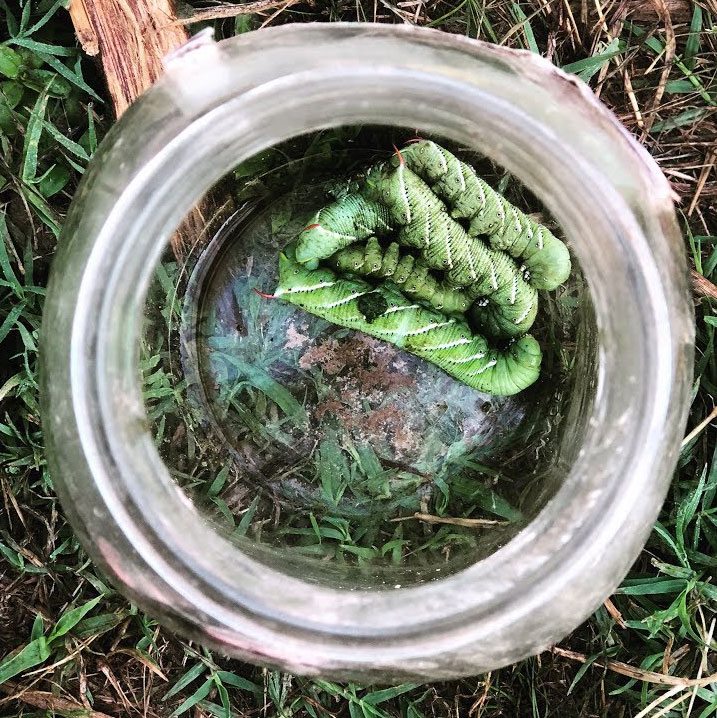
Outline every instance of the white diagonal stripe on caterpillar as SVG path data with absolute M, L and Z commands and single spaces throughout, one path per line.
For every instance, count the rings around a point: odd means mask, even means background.
M 521 316 L 514 320 L 514 323 L 517 325 L 521 324 L 528 316 L 532 310 L 534 305 L 533 302 L 531 302 L 525 312 Z
M 486 203 L 486 195 L 483 186 L 483 181 L 479 178 L 477 176 L 472 167 L 470 170 L 476 178 L 477 182 L 477 186 L 479 191 L 481 204 L 484 207 Z
M 465 192 L 466 190 L 466 184 L 461 165 L 459 162 L 458 167 L 458 174 L 460 178 L 461 184 L 461 192 Z
M 489 260 L 491 272 L 491 282 L 493 289 L 497 291 L 498 289 L 497 275 L 494 263 L 492 259 Z
M 446 250 L 446 266 L 450 270 L 453 266 L 453 260 L 450 245 L 452 237 L 450 237 L 448 232 L 444 233 L 449 236 L 444 237 L 444 243 Z
M 402 311 L 415 309 L 420 308 L 419 305 L 410 305 L 398 307 L 391 307 L 384 312 L 381 316 L 393 313 Z
M 474 376 L 479 375 L 483 373 L 488 369 L 494 366 L 498 363 L 496 359 L 493 359 L 485 364 L 481 369 L 471 372 L 469 372 L 465 375 L 470 376 Z
M 475 282 L 477 279 L 477 274 L 475 269 L 475 265 L 473 259 L 473 254 L 471 250 L 470 242 L 466 249 L 466 253 L 470 269 L 470 273 L 471 279 Z
M 317 284 L 306 287 L 300 287 L 285 289 L 280 288 L 275 291 L 274 296 L 281 296 L 285 294 L 293 294 L 298 293 L 309 292 L 313 291 L 317 289 L 334 286 L 337 282 L 322 282 Z
M 435 143 L 431 141 L 430 144 L 436 151 L 440 158 L 441 168 L 443 172 L 446 172 L 448 168 L 447 160 L 445 156 L 442 148 Z
M 459 359 L 443 359 L 444 362 L 454 364 L 460 364 L 484 358 L 486 356 L 485 352 L 479 352 L 475 354 L 465 358 Z
M 517 234 L 520 234 L 522 230 L 522 225 L 520 219 L 520 215 L 516 207 L 511 207 L 512 211 L 515 221 L 515 230 Z
M 316 226 L 312 227 L 313 230 L 317 230 L 324 234 L 341 239 L 348 239 L 354 241 L 358 241 L 359 237 L 354 235 L 344 234 L 330 230 L 326 229 L 321 224 L 316 224 Z
M 510 305 L 514 305 L 517 297 L 518 279 L 517 274 L 513 276 L 513 280 L 511 294 Z
M 505 209 L 504 200 L 501 195 L 496 193 L 497 203 L 499 208 L 496 212 L 497 216 L 499 217 L 501 222 L 499 232 L 497 233 L 502 234 L 505 229 L 506 214 Z
M 416 351 L 433 351 L 453 348 L 465 344 L 470 343 L 471 340 L 463 337 L 455 341 L 431 346 L 425 346 L 421 348 L 417 348 Z
M 394 334 L 402 336 L 413 336 L 427 333 L 435 329 L 441 328 L 455 323 L 455 320 L 449 320 L 445 322 L 432 323 L 423 327 L 417 329 L 402 331 L 391 329 L 385 329 L 385 330 L 374 328 L 374 331 L 385 334 Z
M 406 221 L 408 225 L 411 221 L 412 216 L 411 209 L 407 188 L 405 182 L 405 166 L 402 164 L 400 164 L 398 169 L 400 186 L 402 197 L 404 201 L 406 208 Z
M 313 306 L 325 309 L 329 309 L 337 307 L 347 303 L 355 299 L 370 293 L 371 292 L 357 292 L 347 297 L 337 301 L 325 304 L 318 304 Z

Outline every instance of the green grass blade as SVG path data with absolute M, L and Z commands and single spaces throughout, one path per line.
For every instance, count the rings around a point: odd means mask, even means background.
M 408 692 L 413 690 L 421 684 L 408 683 L 389 688 L 378 690 L 362 696 L 361 700 L 364 702 L 374 706 Z
M 562 66 L 561 69 L 565 72 L 578 75 L 583 81 L 587 82 L 596 74 L 613 58 L 621 54 L 624 50 L 624 45 L 618 38 L 614 38 L 604 50 L 598 54 Z
M 715 110 L 710 108 L 699 107 L 697 108 L 691 108 L 684 111 L 675 116 L 654 123 L 650 129 L 650 133 L 655 134 L 659 132 L 667 131 L 688 125 L 693 125 L 710 115 L 716 114 Z
M 99 102 L 102 103 L 103 101 L 99 95 L 77 74 L 68 68 L 54 56 L 46 53 L 38 53 L 36 55 L 40 58 L 57 72 L 70 82 L 85 92 Z
M 166 700 L 182 690 L 195 680 L 207 670 L 207 666 L 203 662 L 198 662 L 177 680 L 174 686 L 164 695 L 163 700 Z
M 55 14 L 59 9 L 64 7 L 66 3 L 66 0 L 57 0 L 47 11 L 40 20 L 30 27 L 23 30 L 21 29 L 19 34 L 23 36 L 29 36 L 36 32 L 46 24 Z M 26 7 L 32 6 L 30 0 L 27 0 Z
M 188 698 L 170 715 L 170 718 L 174 718 L 184 713 L 202 700 L 207 696 L 214 685 L 214 680 L 209 678 Z
M 0 685 L 1 685 L 15 676 L 29 669 L 42 663 L 49 658 L 50 652 L 47 642 L 44 637 L 39 637 L 33 640 L 23 649 L 12 657 L 4 660 L 0 664 Z
M 512 13 L 518 23 L 520 23 L 524 32 L 528 47 L 534 54 L 540 54 L 540 51 L 538 47 L 530 21 L 518 3 L 513 2 L 511 6 Z
M 83 147 L 77 143 L 71 140 L 59 131 L 52 123 L 45 121 L 44 123 L 44 127 L 53 138 L 62 146 L 70 152 L 82 160 L 89 161 L 89 156 Z
M 58 621 L 48 637 L 48 642 L 51 643 L 58 638 L 62 637 L 74 628 L 93 608 L 99 604 L 104 597 L 100 595 L 80 606 L 65 613 Z
M 4 11 L 8 33 L 9 37 L 13 37 L 19 33 L 19 22 L 8 6 L 6 0 L 0 0 L 0 6 Z
M 267 373 L 259 367 L 249 364 L 236 357 L 227 355 L 227 359 L 250 384 L 265 394 L 280 407 L 289 418 L 298 426 L 305 426 L 308 421 L 308 417 L 304 408 L 285 387 L 275 380 Z
M 0 212 L 0 268 L 5 279 L 13 289 L 14 293 L 19 297 L 23 297 L 23 286 L 18 280 L 12 267 L 7 249 L 12 240 L 9 235 L 6 219 L 4 212 Z
M 695 2 L 694 6 L 690 29 L 684 52 L 684 64 L 690 70 L 694 70 L 697 58 L 700 52 L 702 25 L 702 20 L 703 16 L 701 6 Z
M 259 695 L 262 693 L 262 688 L 258 685 L 234 673 L 225 671 L 218 671 L 216 675 L 222 683 L 239 689 L 243 691 L 247 691 Z
M 21 175 L 21 179 L 26 183 L 30 182 L 35 178 L 37 169 L 39 141 L 43 130 L 45 114 L 49 97 L 47 90 L 40 93 L 32 110 L 30 119 L 27 126 L 23 150 L 23 162 Z
M 2 342 L 15 325 L 19 317 L 24 311 L 26 306 L 25 301 L 14 306 L 9 312 L 0 326 L 0 342 Z M 3 389 L 5 389 L 4 385 Z
M 19 46 L 37 52 L 41 52 L 58 56 L 73 57 L 77 55 L 77 49 L 37 41 L 26 37 L 22 36 L 9 39 L 9 44 Z

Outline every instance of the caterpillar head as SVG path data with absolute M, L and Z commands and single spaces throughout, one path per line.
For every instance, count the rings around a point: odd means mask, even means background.
M 366 198 L 381 203 L 390 208 L 393 220 L 401 225 L 407 225 L 411 219 L 411 209 L 404 179 L 405 165 L 400 165 L 398 169 L 391 167 L 390 163 L 381 163 L 371 168 L 366 179 L 366 188 L 363 193 Z
M 290 244 L 279 256 L 279 283 L 274 295 L 278 296 L 310 287 L 334 282 L 335 274 L 328 268 L 311 269 L 295 260 L 293 248 Z
M 295 260 L 300 263 L 304 264 L 309 263 L 314 268 L 318 265 L 318 260 L 323 259 L 333 253 L 331 246 L 324 250 L 327 245 L 327 234 L 323 227 L 318 223 L 314 223 L 305 228 L 299 235 L 298 239 L 295 246 Z
M 447 171 L 447 160 L 439 147 L 434 142 L 427 140 L 409 141 L 409 144 L 401 149 L 399 154 L 393 155 L 391 162 L 394 167 L 398 167 L 401 163 L 401 158 L 415 172 L 432 182 L 440 180 Z

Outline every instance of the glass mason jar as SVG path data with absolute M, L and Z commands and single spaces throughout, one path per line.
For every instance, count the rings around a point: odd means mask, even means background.
M 69 213 L 53 269 L 43 324 L 44 425 L 53 480 L 70 520 L 93 559 L 135 603 L 178 632 L 233 656 L 297 673 L 363 681 L 442 680 L 491 670 L 534 654 L 561 639 L 601 604 L 625 575 L 646 540 L 664 498 L 678 454 L 690 396 L 694 329 L 684 254 L 668 184 L 654 162 L 582 83 L 539 57 L 427 29 L 363 24 L 313 24 L 261 30 L 217 43 L 201 34 L 167 61 L 166 75 L 115 124 L 93 158 Z M 427 581 L 389 570 L 374 584 L 348 570 L 338 575 L 320 560 L 291 567 L 282 550 L 233 541 L 214 526 L 172 479 L 149 431 L 137 367 L 144 306 L 153 271 L 181 219 L 213 184 L 239 163 L 276 144 L 307 132 L 356 124 L 420 127 L 489 156 L 525 184 L 558 220 L 585 278 L 584 304 L 591 306 L 579 328 L 570 388 L 563 400 L 561 430 L 552 436 L 551 464 L 560 481 L 530 519 L 497 550 Z

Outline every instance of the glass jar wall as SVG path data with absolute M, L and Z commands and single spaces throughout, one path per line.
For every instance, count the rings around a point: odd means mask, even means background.
M 684 264 L 668 186 L 652 161 L 583 86 L 535 56 L 415 28 L 331 25 L 274 28 L 216 44 L 200 39 L 169 62 L 166 76 L 123 117 L 100 148 L 73 206 L 48 298 L 44 343 L 45 410 L 54 476 L 61 498 L 91 554 L 134 600 L 170 625 L 228 653 L 297 672 L 387 681 L 409 677 L 440 679 L 492 669 L 541 649 L 568 632 L 610 593 L 641 548 L 664 496 L 679 445 L 689 392 L 692 327 Z M 476 394 L 390 347 L 305 319 L 251 291 L 271 292 L 276 252 L 302 225 L 322 181 L 348 170 L 356 154 L 391 153 L 390 143 L 410 138 L 409 130 L 442 139 L 469 156 L 484 158 L 496 179 L 513 178 L 518 202 L 524 185 L 544 205 L 546 220 L 560 227 L 574 254 L 576 271 L 558 297 L 547 297 L 537 328 L 546 356 L 543 378 L 530 392 L 498 401 Z M 345 135 L 329 173 L 314 164 L 301 180 L 257 199 L 236 195 L 237 210 L 208 245 L 182 265 L 165 253 L 170 234 L 197 201 L 231 171 L 277 150 L 292 164 L 302 158 L 296 149 L 330 133 Z M 415 523 L 414 513 L 459 518 L 467 510 L 495 523 L 468 530 L 456 523 L 449 555 L 422 547 L 449 524 Z M 158 356 L 170 366 L 167 388 L 150 386 L 159 369 L 145 360 Z M 371 416 L 382 409 L 381 421 L 394 420 L 390 433 L 369 430 Z M 356 518 L 371 535 L 356 539 Z M 183 406 L 184 416 L 173 420 L 171 407 Z

